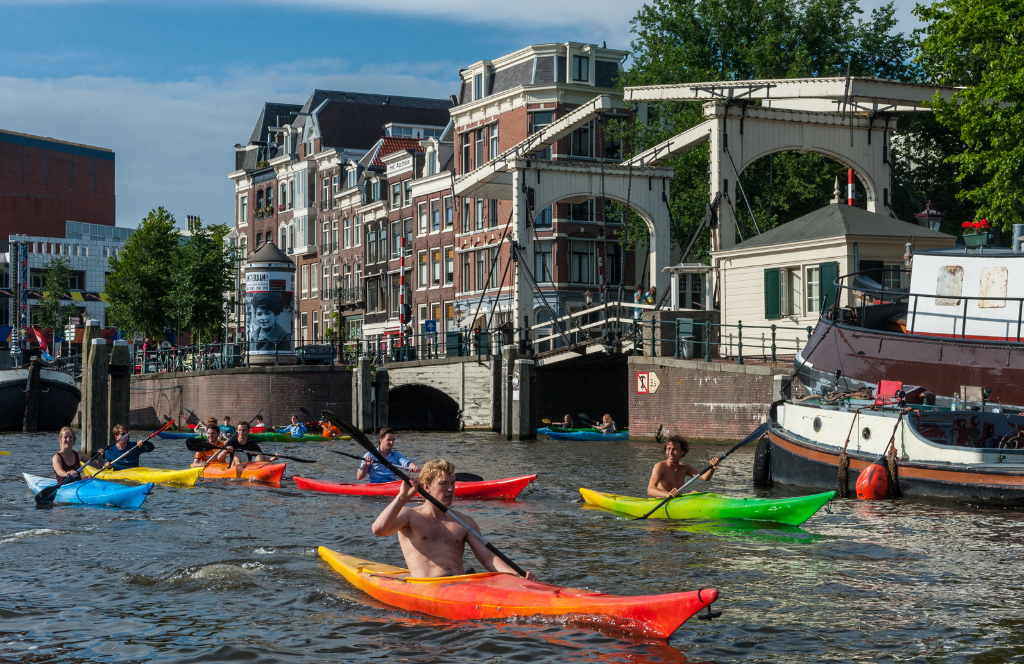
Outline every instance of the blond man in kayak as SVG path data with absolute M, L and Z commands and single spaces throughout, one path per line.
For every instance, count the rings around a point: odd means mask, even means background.
M 467 542 L 480 564 L 488 571 L 515 574 L 514 570 L 487 549 L 479 539 L 470 535 L 465 528 L 429 502 L 414 508 L 405 506 L 415 496 L 417 484 L 447 508 L 453 503 L 455 488 L 455 466 L 446 460 L 433 460 L 424 465 L 415 484 L 403 482 L 397 495 L 372 524 L 372 532 L 379 537 L 397 535 L 410 575 L 415 578 L 433 578 L 460 575 L 474 571 L 464 571 L 463 556 Z M 480 529 L 472 518 L 460 512 L 455 513 L 478 533 Z M 527 579 L 536 579 L 532 573 L 527 572 Z
M 658 498 L 674 497 L 679 495 L 678 489 L 686 483 L 687 478 L 697 476 L 699 471 L 686 463 L 682 462 L 682 458 L 689 452 L 689 442 L 680 436 L 671 436 L 665 441 L 664 450 L 667 460 L 659 462 L 654 466 L 647 491 L 648 496 Z M 716 457 L 709 461 L 712 468 L 704 474 L 700 476 L 702 481 L 710 481 L 720 460 Z

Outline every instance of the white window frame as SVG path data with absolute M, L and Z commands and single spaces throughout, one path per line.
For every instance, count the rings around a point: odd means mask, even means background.
M 429 268 L 427 251 L 419 251 L 417 254 L 417 290 L 422 290 L 427 288 L 429 284 Z

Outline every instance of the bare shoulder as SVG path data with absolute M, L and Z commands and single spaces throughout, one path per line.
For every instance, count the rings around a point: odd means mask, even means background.
M 449 509 L 449 514 L 457 517 L 465 523 L 474 529 L 479 531 L 479 529 L 474 519 L 470 516 L 466 514 L 457 511 L 453 509 Z

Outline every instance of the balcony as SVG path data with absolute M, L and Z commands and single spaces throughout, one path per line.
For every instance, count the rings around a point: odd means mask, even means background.
M 340 305 L 358 305 L 364 301 L 363 289 L 361 288 L 349 287 L 351 288 L 341 288 L 336 290 L 336 295 Z
M 258 208 L 254 210 L 255 215 L 255 219 L 260 220 L 260 219 L 269 218 L 273 217 L 275 213 L 273 206 L 267 206 L 262 208 Z

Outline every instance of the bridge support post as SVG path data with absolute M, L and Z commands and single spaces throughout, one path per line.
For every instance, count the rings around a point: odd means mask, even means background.
M 88 363 L 83 370 L 83 384 L 88 383 L 88 394 L 83 396 L 85 420 L 83 428 L 83 438 L 82 449 L 87 456 L 91 456 L 107 444 L 108 428 L 107 422 L 108 414 L 108 362 L 107 341 L 102 338 L 94 338 L 88 353 Z
M 372 431 L 373 423 L 373 416 L 371 396 L 371 369 L 369 359 L 365 356 L 359 358 L 353 370 L 352 379 L 352 407 L 351 420 L 354 426 L 365 432 Z
M 374 383 L 375 393 L 375 429 L 378 430 L 389 427 L 389 399 L 390 383 L 388 370 L 379 366 L 376 372 Z
M 126 340 L 115 340 L 111 351 L 108 369 L 109 379 L 108 402 L 108 414 L 107 445 L 114 444 L 112 429 L 114 424 L 122 424 L 130 427 L 130 398 L 131 360 Z
M 534 361 L 521 359 L 515 361 L 512 382 L 512 399 L 511 408 L 513 417 L 511 434 L 511 438 L 517 440 L 531 440 L 536 438 L 536 420 L 534 416 L 536 396 L 536 370 Z
M 491 384 L 491 428 L 492 432 L 502 432 L 503 410 L 504 374 L 503 370 L 504 360 L 504 352 L 500 355 L 490 355 L 490 364 L 492 377 Z
M 501 374 L 500 381 L 500 433 L 508 439 L 512 439 L 513 422 L 513 413 L 512 404 L 513 388 L 512 384 L 517 354 L 513 347 L 503 350 L 500 370 Z

